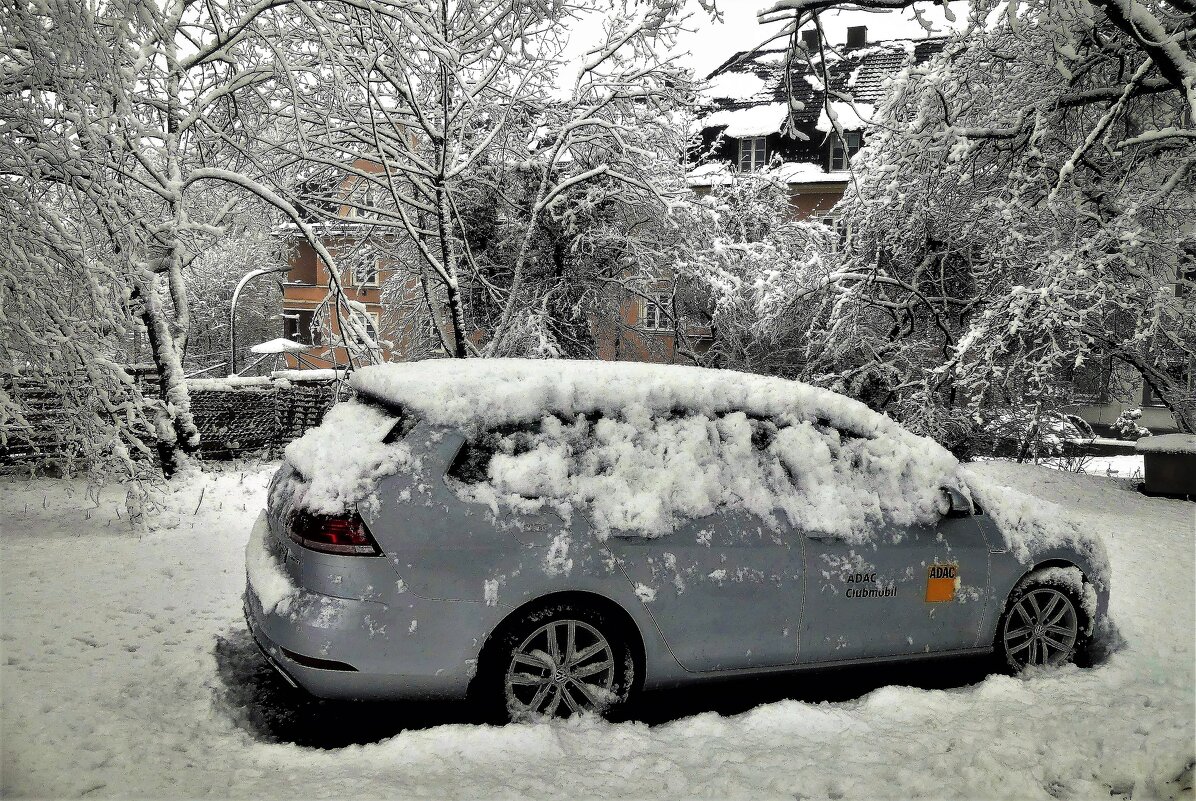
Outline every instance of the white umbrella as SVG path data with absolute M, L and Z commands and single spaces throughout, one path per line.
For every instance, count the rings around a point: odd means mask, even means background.
M 299 353 L 307 350 L 308 346 L 298 342 L 283 338 L 277 338 L 272 340 L 251 346 L 249 350 L 254 354 L 263 355 L 291 353 Z

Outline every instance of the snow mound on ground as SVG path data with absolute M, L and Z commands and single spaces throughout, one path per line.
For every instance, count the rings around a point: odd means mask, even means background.
M 345 401 L 331 408 L 321 424 L 287 446 L 285 453 L 287 461 L 301 474 L 287 490 L 293 494 L 295 505 L 316 514 L 339 514 L 355 504 L 377 505 L 375 490 L 379 478 L 419 466 L 409 450 L 402 442 L 387 443 L 383 441 L 398 422 L 395 415 L 377 406 L 357 401 Z
M 443 361 L 365 368 L 354 376 L 353 386 L 362 393 L 398 405 L 433 424 L 457 427 L 479 440 L 491 452 L 484 479 L 463 490 L 471 500 L 522 510 L 548 505 L 567 515 L 582 511 L 601 535 L 617 530 L 655 536 L 670 532 L 679 521 L 710 515 L 722 508 L 744 509 L 773 524 L 782 512 L 793 525 L 862 542 L 882 523 L 901 526 L 935 522 L 942 513 L 942 487 L 963 487 L 957 460 L 933 441 L 915 436 L 854 400 L 796 382 L 735 372 L 672 366 L 601 362 L 513 360 Z M 521 424 L 521 430 L 495 430 Z
M 1078 521 L 1073 513 L 1059 505 L 999 483 L 971 469 L 966 469 L 964 473 L 973 495 L 996 523 L 1011 554 L 1024 564 L 1032 564 L 1039 554 L 1058 549 L 1072 550 L 1082 555 L 1091 567 L 1090 581 L 1101 591 L 1108 591 L 1110 575 L 1108 556 L 1103 542 Z

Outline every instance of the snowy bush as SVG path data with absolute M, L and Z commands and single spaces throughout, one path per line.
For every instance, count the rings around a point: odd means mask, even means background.
M 1142 416 L 1141 408 L 1123 410 L 1111 427 L 1113 431 L 1117 433 L 1120 438 L 1128 440 L 1137 440 L 1151 435 L 1151 431 L 1138 423 Z

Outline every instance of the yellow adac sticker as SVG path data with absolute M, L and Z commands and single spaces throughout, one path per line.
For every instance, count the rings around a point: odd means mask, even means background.
M 934 563 L 928 566 L 925 601 L 932 603 L 953 601 L 956 590 L 959 585 L 959 576 L 958 565 L 950 564 Z

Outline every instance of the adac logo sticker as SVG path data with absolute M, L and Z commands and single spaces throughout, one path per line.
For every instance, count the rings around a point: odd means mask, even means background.
M 951 564 L 934 563 L 928 566 L 925 601 L 933 603 L 954 601 L 956 591 L 960 584 L 958 564 Z

